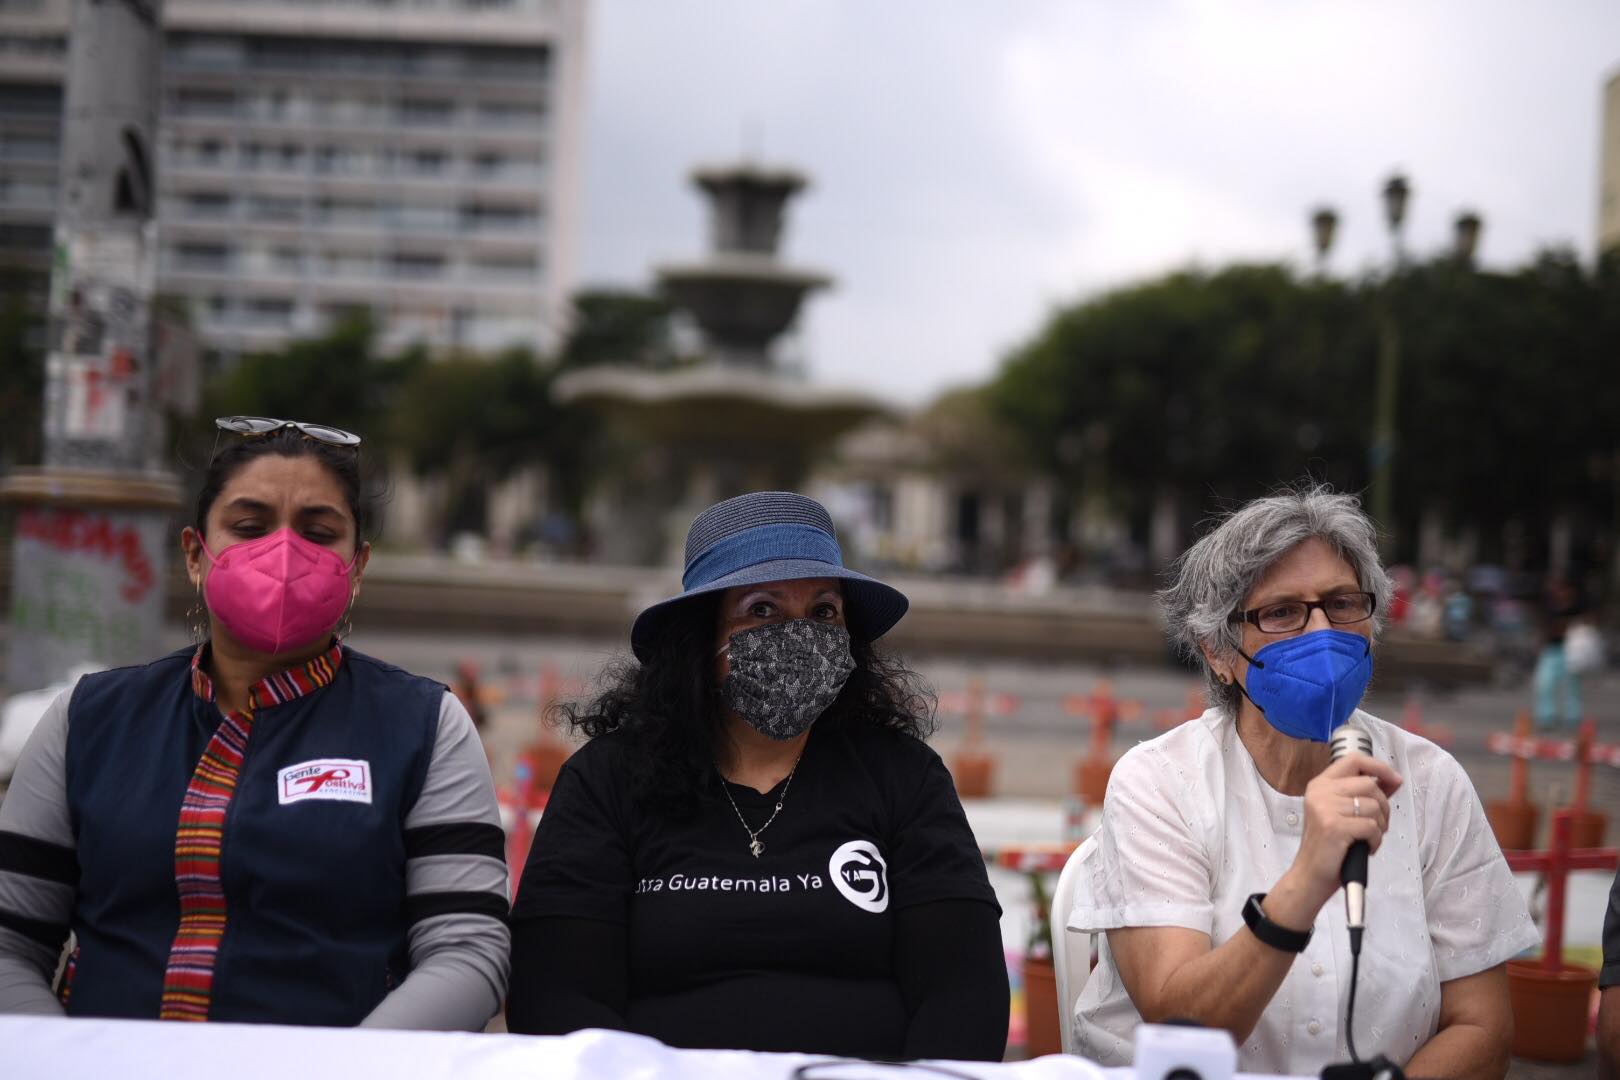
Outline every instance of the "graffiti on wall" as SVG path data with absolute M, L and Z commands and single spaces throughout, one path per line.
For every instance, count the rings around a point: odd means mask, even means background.
M 20 509 L 14 534 L 9 689 L 16 691 L 45 686 L 74 666 L 86 663 L 109 666 L 140 662 L 156 656 L 162 627 L 161 552 L 167 529 L 163 513 L 27 507 Z

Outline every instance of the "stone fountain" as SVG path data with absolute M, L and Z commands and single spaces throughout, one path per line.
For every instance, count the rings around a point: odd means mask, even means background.
M 598 560 L 620 563 L 662 562 L 679 552 L 690 517 L 714 501 L 749 490 L 799 488 L 814 458 L 850 429 L 889 410 L 882 402 L 862 392 L 815 385 L 781 357 L 777 342 L 795 322 L 807 295 L 832 283 L 825 274 L 785 263 L 779 255 L 787 202 L 808 182 L 800 172 L 746 163 L 695 170 L 691 179 L 709 200 L 711 251 L 700 260 L 656 267 L 660 287 L 673 304 L 691 317 L 702 337 L 702 351 L 695 363 L 664 369 L 609 364 L 572 373 L 558 380 L 557 398 L 591 408 L 618 433 L 624 452 L 612 475 L 600 485 L 588 511 Z

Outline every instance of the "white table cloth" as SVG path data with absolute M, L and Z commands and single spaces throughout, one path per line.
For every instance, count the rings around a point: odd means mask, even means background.
M 672 1049 L 647 1037 L 595 1030 L 559 1037 L 389 1031 L 249 1025 L 0 1017 L 0 1077 L 13 1080 L 386 1080 L 519 1080 L 585 1078 L 640 1080 L 789 1080 L 796 1066 L 824 1059 L 808 1055 Z M 1056 1055 L 1016 1064 L 942 1063 L 954 1073 L 986 1080 L 1135 1080 L 1130 1068 L 1103 1069 L 1079 1058 Z M 840 1080 L 929 1080 L 928 1072 L 878 1064 L 863 1064 L 823 1075 Z M 1246 1080 L 1276 1080 L 1242 1074 Z

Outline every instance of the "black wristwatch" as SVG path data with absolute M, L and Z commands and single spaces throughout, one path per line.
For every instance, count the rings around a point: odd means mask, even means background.
M 1268 919 L 1261 905 L 1267 894 L 1259 893 L 1250 896 L 1244 906 L 1243 915 L 1246 925 L 1261 942 L 1279 950 L 1296 954 L 1304 951 L 1312 937 L 1312 930 L 1298 931 L 1283 927 Z

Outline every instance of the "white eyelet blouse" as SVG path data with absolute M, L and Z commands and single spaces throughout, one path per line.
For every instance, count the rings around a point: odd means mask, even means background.
M 1369 865 L 1367 915 L 1355 1009 L 1356 1046 L 1363 1059 L 1380 1052 L 1402 1065 L 1437 1031 L 1441 984 L 1497 965 L 1539 943 L 1539 933 L 1494 839 L 1471 781 L 1453 757 L 1425 739 L 1359 711 L 1351 718 L 1372 736 L 1374 756 L 1393 765 L 1405 782 L 1391 800 L 1391 827 Z M 1116 764 L 1107 791 L 1097 850 L 1077 886 L 1067 926 L 1094 933 L 1120 927 L 1178 926 L 1206 933 L 1217 947 L 1244 927 L 1242 908 L 1249 894 L 1267 892 L 1291 865 L 1302 837 L 1304 798 L 1277 793 L 1260 775 L 1228 713 L 1214 709 L 1129 752 Z M 1316 1075 L 1326 1063 L 1349 1060 L 1343 1024 L 1351 972 L 1344 902 L 1336 895 L 1318 913 L 1310 940 L 1238 1053 L 1241 1071 Z M 1141 1021 L 1115 969 L 1105 935 L 1098 936 L 1098 963 L 1080 996 L 1074 1018 L 1077 1052 L 1104 1065 L 1130 1065 L 1133 1029 Z

